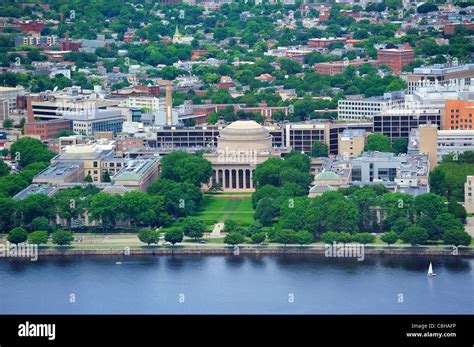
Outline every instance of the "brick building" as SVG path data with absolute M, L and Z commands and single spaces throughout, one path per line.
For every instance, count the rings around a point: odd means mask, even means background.
M 469 22 L 465 23 L 449 23 L 444 25 L 444 35 L 452 35 L 455 33 L 456 27 L 464 27 L 468 30 L 474 30 L 474 23 L 470 23 Z
M 319 48 L 326 47 L 334 43 L 342 42 L 343 44 L 346 43 L 347 39 L 345 38 L 338 38 L 331 37 L 327 38 L 314 38 L 308 39 L 307 46 L 312 47 Z
M 33 122 L 29 122 L 24 125 L 24 135 L 33 135 L 40 136 L 41 140 L 45 140 L 51 138 L 59 136 L 60 132 L 64 130 L 72 130 L 72 123 L 70 120 L 60 119 L 45 121 Z
M 375 67 L 378 67 L 379 62 L 375 60 L 358 59 L 356 60 L 336 61 L 319 63 L 315 64 L 314 67 L 315 71 L 319 73 L 329 75 L 333 75 L 343 73 L 345 69 L 349 66 L 353 66 L 357 68 L 364 64 L 368 63 Z
M 413 49 L 406 47 L 407 48 L 399 49 L 394 48 L 392 49 L 382 49 L 377 52 L 377 59 L 380 64 L 387 65 L 392 69 L 393 73 L 400 74 L 402 71 L 403 66 L 407 64 L 415 61 L 415 53 Z

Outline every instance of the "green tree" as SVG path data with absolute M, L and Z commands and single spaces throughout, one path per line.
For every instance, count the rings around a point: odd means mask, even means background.
M 118 208 L 122 211 L 123 219 L 130 221 L 131 225 L 135 226 L 140 225 L 151 225 L 155 217 L 155 213 L 152 208 L 150 199 L 152 198 L 146 193 L 139 191 L 129 191 L 131 192 L 126 192 L 121 200 L 121 208 Z
M 258 232 L 251 235 L 252 242 L 256 244 L 259 244 L 265 241 L 267 236 L 268 235 L 264 232 Z
M 374 242 L 375 240 L 375 236 L 369 233 L 358 233 L 353 236 L 353 241 L 356 242 L 363 244 L 375 243 Z
M 3 128 L 8 129 L 13 128 L 14 124 L 13 120 L 9 118 L 6 118 L 3 122 Z
M 122 196 L 118 195 L 113 195 L 102 192 L 97 194 L 90 197 L 89 210 L 89 214 L 92 220 L 99 222 L 102 226 L 104 230 L 107 230 L 114 227 L 118 219 L 120 219 L 121 211 L 118 210 L 118 206 L 122 206 L 121 205 Z
M 143 229 L 138 233 L 138 237 L 140 241 L 147 244 L 147 245 L 154 244 L 158 243 L 159 237 L 159 233 L 157 230 L 147 229 Z
M 32 220 L 31 225 L 31 230 L 36 230 L 45 231 L 49 233 L 53 231 L 53 227 L 50 222 L 48 218 L 44 217 L 40 216 L 42 217 L 37 217 Z
M 111 178 L 108 170 L 106 170 L 102 176 L 102 181 L 105 182 L 111 182 Z
M 398 236 L 397 232 L 393 231 L 389 231 L 391 232 L 386 232 L 381 236 L 381 240 L 386 243 L 387 243 L 389 247 L 392 244 L 396 243 L 398 240 Z
M 33 194 L 22 200 L 18 202 L 18 213 L 23 225 L 30 225 L 35 218 L 40 217 L 44 217 L 49 220 L 49 218 L 53 217 L 55 208 L 53 200 L 45 194 Z
M 237 230 L 239 226 L 237 222 L 234 220 L 229 220 L 225 221 L 223 232 L 224 232 L 228 233 L 233 232 Z
M 399 138 L 395 140 L 393 144 L 393 149 L 395 153 L 395 154 L 406 153 L 407 153 L 408 144 L 408 140 L 405 138 Z
M 380 134 L 370 134 L 367 138 L 367 143 L 364 148 L 364 151 L 371 151 L 388 152 L 392 152 L 394 151 L 391 145 L 390 140 L 386 135 Z
M 329 149 L 327 145 L 317 141 L 314 141 L 311 150 L 311 157 L 327 157 L 329 152 Z
M 239 232 L 230 232 L 225 236 L 224 241 L 225 244 L 233 245 L 237 245 L 244 242 L 245 239 L 243 235 Z
M 10 231 L 7 237 L 7 240 L 11 243 L 17 244 L 22 243 L 26 241 L 28 237 L 28 232 L 24 229 L 20 227 L 16 227 Z
M 183 226 L 182 226 L 184 234 L 185 235 L 189 237 L 193 238 L 196 240 L 202 237 L 207 228 L 206 229 L 206 224 L 202 221 L 196 218 L 186 218 L 183 222 Z
M 74 238 L 71 232 L 70 232 L 63 230 L 56 230 L 52 235 L 52 242 L 57 245 L 62 246 L 70 245 Z
M 310 232 L 306 231 L 299 231 L 295 233 L 295 242 L 297 243 L 301 246 L 304 244 L 310 244 L 312 243 L 314 239 L 312 234 Z
M 296 243 L 296 233 L 294 230 L 288 229 L 278 229 L 275 234 L 274 241 L 279 243 L 283 243 L 286 248 L 286 244 L 292 243 Z
M 338 235 L 337 236 L 336 241 L 342 243 L 349 243 L 351 242 L 353 238 L 352 235 L 346 232 L 340 232 L 336 234 Z
M 469 246 L 471 243 L 471 239 L 472 239 L 470 235 L 462 229 L 456 228 L 452 228 L 450 229 L 445 231 L 445 232 L 442 237 L 443 241 L 443 243 L 450 245 L 458 246 L 462 245 L 465 246 Z
M 50 160 L 55 154 L 47 149 L 47 146 L 39 140 L 29 137 L 23 137 L 12 144 L 10 151 L 14 157 L 18 159 L 23 167 L 33 163 L 37 163 L 44 162 L 49 163 Z
M 194 155 L 184 152 L 177 151 L 167 155 L 161 160 L 161 178 L 173 180 L 177 182 L 190 182 L 196 186 L 200 187 L 203 184 L 207 184 L 212 174 L 212 168 L 210 162 L 206 159 L 196 155 Z
M 453 200 L 451 200 L 448 204 L 448 211 L 454 216 L 459 219 L 464 223 L 466 221 L 467 215 L 466 209 L 462 205 L 457 202 Z
M 48 231 L 40 230 L 36 231 L 34 231 L 28 235 L 28 242 L 32 244 L 38 244 L 36 245 L 45 244 L 48 242 Z
M 427 230 L 421 227 L 414 225 L 406 229 L 400 236 L 403 241 L 412 245 L 413 246 L 425 243 L 428 239 L 428 234 Z
M 93 181 L 93 179 L 90 174 L 86 176 L 85 175 L 84 182 L 92 183 Z
M 327 225 L 328 229 L 337 232 L 344 232 L 355 233 L 359 231 L 359 212 L 354 202 L 349 200 L 342 199 L 335 202 L 327 208 Z
M 170 242 L 173 246 L 177 243 L 179 243 L 183 241 L 184 234 L 183 233 L 182 229 L 178 227 L 174 227 L 169 229 L 168 229 L 165 234 L 165 241 Z
M 17 220 L 16 215 L 17 206 L 17 202 L 13 199 L 9 197 L 2 197 L 0 194 L 0 231 L 5 232 L 12 229 L 15 225 Z
M 10 170 L 9 166 L 2 160 L 0 160 L 0 177 L 3 176 L 5 176 L 9 174 Z
M 333 242 L 337 242 L 338 238 L 338 233 L 330 231 L 329 231 L 321 234 L 321 238 L 325 244 L 332 244 Z
M 433 219 L 437 217 L 441 213 L 447 212 L 447 207 L 446 200 L 442 197 L 433 193 L 427 193 L 416 196 L 414 200 L 414 209 L 417 217 L 421 217 L 425 216 L 429 217 Z
M 274 223 L 275 219 L 279 214 L 280 210 L 278 204 L 275 199 L 265 197 L 258 202 L 254 217 L 258 221 L 265 226 L 269 226 Z

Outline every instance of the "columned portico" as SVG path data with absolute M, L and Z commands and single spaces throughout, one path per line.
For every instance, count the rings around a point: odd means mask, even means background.
M 244 166 L 235 166 L 223 168 L 215 167 L 209 183 L 210 185 L 214 184 L 218 184 L 226 191 L 248 191 L 253 190 L 254 186 L 252 180 L 253 175 L 254 167 Z
M 254 192 L 253 176 L 256 166 L 261 163 L 272 157 L 280 157 L 281 153 L 273 149 L 271 136 L 268 130 L 264 127 L 253 121 L 247 120 L 240 120 L 230 124 L 220 132 L 217 148 L 216 152 L 206 153 L 202 156 L 210 161 L 213 169 L 212 177 L 209 179 L 208 187 L 217 184 L 221 186 L 223 191 L 244 192 Z

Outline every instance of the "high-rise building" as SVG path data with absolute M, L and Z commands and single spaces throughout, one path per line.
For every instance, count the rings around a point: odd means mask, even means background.
M 446 102 L 443 126 L 443 129 L 448 130 L 454 129 L 465 130 L 473 130 L 474 128 L 473 118 L 474 110 L 474 101 L 458 100 L 447 100 Z
M 405 48 L 401 49 L 392 48 L 390 49 L 382 49 L 377 52 L 377 59 L 381 64 L 389 66 L 395 74 L 400 74 L 404 65 L 408 64 L 415 61 L 415 54 L 413 49 L 409 48 Z

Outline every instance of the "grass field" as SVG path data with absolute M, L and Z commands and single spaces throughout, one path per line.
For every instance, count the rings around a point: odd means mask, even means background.
M 233 220 L 243 222 L 252 223 L 254 220 L 253 216 L 254 212 L 250 198 L 237 199 L 233 198 L 233 199 L 218 198 L 210 196 L 206 196 L 202 204 L 201 211 L 197 214 L 197 218 L 206 221 L 224 222 L 227 220 Z

